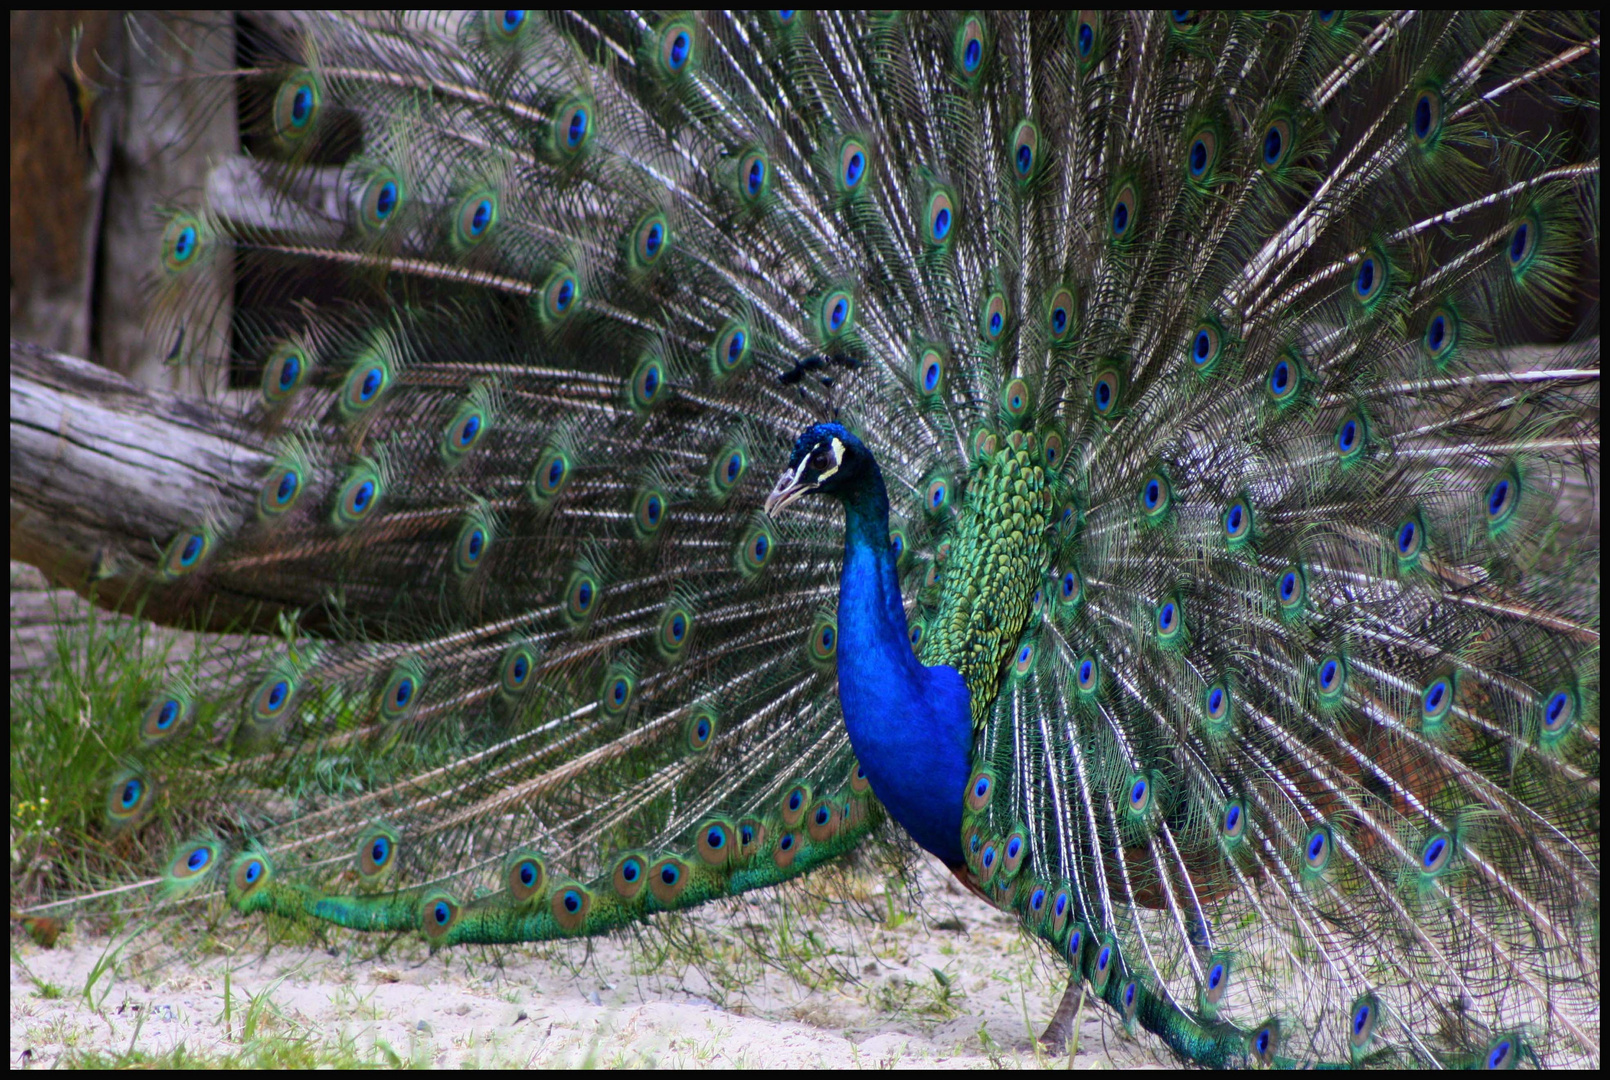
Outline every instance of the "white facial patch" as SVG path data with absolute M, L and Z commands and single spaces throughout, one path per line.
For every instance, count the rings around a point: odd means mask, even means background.
M 835 437 L 831 441 L 831 446 L 834 457 L 834 466 L 822 473 L 818 478 L 818 484 L 836 474 L 842 464 L 844 452 L 844 444 Z

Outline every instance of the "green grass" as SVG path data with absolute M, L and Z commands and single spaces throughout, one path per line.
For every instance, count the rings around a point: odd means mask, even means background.
M 16 908 L 54 894 L 94 888 L 133 871 L 135 860 L 147 854 L 139 843 L 111 835 L 105 824 L 108 784 L 119 766 L 139 745 L 140 708 L 166 680 L 170 661 L 178 660 L 173 637 L 155 634 L 147 623 L 114 616 L 91 606 L 80 620 L 57 607 L 57 632 L 46 664 L 10 682 L 10 799 L 12 907 Z

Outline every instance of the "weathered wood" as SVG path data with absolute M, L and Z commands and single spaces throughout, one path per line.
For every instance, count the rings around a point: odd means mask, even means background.
M 128 616 L 97 612 L 84 599 L 68 591 L 51 588 L 38 568 L 12 561 L 9 568 L 10 674 L 13 679 L 36 673 L 51 676 L 60 651 L 66 650 L 73 664 L 80 665 L 89 660 L 81 651 L 86 641 L 117 639 L 123 649 L 137 650 L 142 660 L 174 672 L 182 670 L 202 684 L 243 680 L 261 655 L 283 649 L 283 640 L 269 637 L 215 634 L 196 634 L 169 627 L 159 627 Z
M 198 583 L 165 580 L 159 570 L 163 546 L 206 514 L 227 528 L 250 511 L 259 481 L 273 460 L 258 435 L 236 420 L 239 411 L 170 392 L 145 388 L 90 362 L 26 344 L 11 342 L 11 557 L 39 567 L 50 580 L 85 595 L 94 582 L 99 603 L 128 612 L 143 598 L 145 618 L 168 625 L 193 625 L 203 598 L 212 602 L 202 626 L 219 631 L 285 607 L 284 598 L 264 606 L 245 575 L 208 574 L 203 594 Z M 319 597 L 292 597 L 293 606 L 311 606 Z

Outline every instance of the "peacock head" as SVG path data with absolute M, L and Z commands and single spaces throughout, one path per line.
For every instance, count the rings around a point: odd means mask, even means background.
M 838 422 L 827 422 L 814 425 L 803 432 L 796 442 L 790 461 L 765 502 L 765 512 L 774 519 L 782 509 L 804 495 L 819 492 L 841 498 L 858 484 L 873 466 L 872 454 L 862 442 Z

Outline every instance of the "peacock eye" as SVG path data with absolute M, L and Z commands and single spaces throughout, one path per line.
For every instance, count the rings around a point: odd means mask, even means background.
M 825 472 L 835 464 L 830 448 L 822 447 L 814 451 L 809 460 L 809 464 L 812 470 L 819 474 Z

